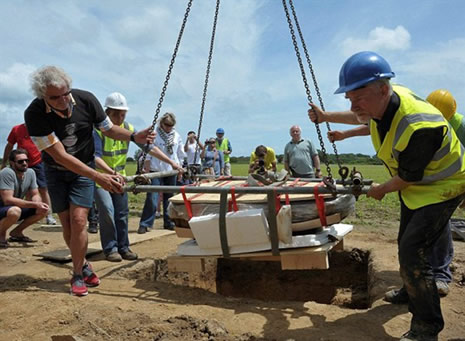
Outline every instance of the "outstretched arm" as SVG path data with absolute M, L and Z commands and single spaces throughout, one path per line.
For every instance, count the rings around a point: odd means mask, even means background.
M 366 125 L 359 125 L 361 126 L 351 129 L 342 131 L 338 130 L 330 131 L 327 134 L 328 138 L 330 142 L 341 141 L 347 138 L 353 137 L 356 136 L 365 136 L 370 135 L 370 131 L 368 126 Z
M 312 103 L 309 103 L 310 107 L 311 107 L 308 111 L 308 115 L 311 121 L 311 122 L 318 123 L 327 122 L 349 124 L 359 125 L 360 123 L 356 115 L 351 111 L 335 111 L 337 112 L 322 111 L 319 107 Z

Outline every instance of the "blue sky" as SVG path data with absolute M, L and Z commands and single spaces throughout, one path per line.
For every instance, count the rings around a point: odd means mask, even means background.
M 22 122 L 24 110 L 33 98 L 29 83 L 29 74 L 37 68 L 46 65 L 59 65 L 73 77 L 73 87 L 89 90 L 103 103 L 109 93 L 119 91 L 127 97 L 130 108 L 126 119 L 140 129 L 151 124 L 187 3 L 183 0 L 77 1 L 0 1 L 0 26 L 2 34 L 2 56 L 0 64 L 0 147 L 2 151 L 11 127 Z M 459 113 L 465 100 L 465 2 L 460 0 L 438 1 L 293 0 L 313 64 L 325 107 L 329 110 L 347 109 L 349 104 L 343 95 L 334 95 L 341 65 L 353 53 L 363 50 L 373 50 L 385 57 L 396 74 L 395 81 L 409 87 L 424 98 L 434 89 L 445 88 L 455 94 Z M 306 96 L 281 2 L 277 0 L 221 0 L 215 46 L 201 136 L 203 140 L 213 135 L 217 127 L 223 127 L 232 144 L 234 156 L 248 155 L 259 144 L 270 146 L 280 155 L 289 139 L 289 128 L 296 123 L 302 127 L 304 138 L 310 138 L 319 147 L 315 127 L 308 121 Z M 178 116 L 177 128 L 184 140 L 189 129 L 197 132 L 215 2 L 211 0 L 194 1 L 161 112 L 172 111 Z M 374 154 L 369 138 L 359 137 L 336 143 L 340 152 Z M 332 124 L 331 129 L 343 129 L 348 127 Z M 316 94 L 312 85 L 311 92 L 316 103 Z M 326 137 L 326 127 L 322 126 L 322 131 Z M 325 136 L 326 149 L 330 148 Z

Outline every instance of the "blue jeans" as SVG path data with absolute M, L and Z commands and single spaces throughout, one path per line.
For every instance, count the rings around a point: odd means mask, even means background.
M 127 193 L 119 194 L 110 193 L 100 187 L 97 187 L 95 196 L 97 207 L 99 212 L 100 234 L 102 249 L 106 255 L 113 252 L 118 252 L 123 253 L 129 251 L 128 224 L 128 216 L 129 212 L 128 203 L 128 197 Z
M 158 202 L 159 192 L 154 192 L 152 193 L 148 192 L 145 201 L 141 218 L 139 225 L 140 227 L 151 228 L 153 227 L 154 220 Z M 155 178 L 151 180 L 151 185 L 157 185 L 174 186 L 176 182 L 177 175 L 161 178 Z M 169 203 L 168 199 L 174 195 L 171 193 L 163 193 L 163 216 L 164 226 L 169 225 L 171 221 L 169 217 L 167 208 Z

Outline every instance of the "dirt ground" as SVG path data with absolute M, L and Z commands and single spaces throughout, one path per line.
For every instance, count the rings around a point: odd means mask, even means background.
M 175 252 L 177 245 L 183 241 L 174 234 L 138 243 L 131 248 L 140 255 L 139 261 L 112 263 L 106 261 L 101 254 L 93 256 L 90 260 L 102 281 L 99 287 L 89 289 L 89 296 L 80 298 L 69 295 L 70 263 L 63 264 L 43 261 L 32 254 L 64 248 L 60 229 L 35 225 L 24 232 L 38 243 L 27 245 L 15 243 L 7 249 L 0 249 L 0 340 L 226 340 L 395 340 L 409 329 L 410 317 L 406 305 L 391 305 L 382 300 L 384 292 L 401 284 L 398 272 L 396 237 L 397 229 L 394 223 L 390 226 L 374 229 L 362 226 L 354 226 L 354 231 L 345 238 L 345 249 L 357 248 L 372 251 L 375 280 L 371 293 L 375 299 L 370 309 L 351 309 L 334 305 L 319 304 L 311 301 L 305 302 L 260 300 L 226 297 L 197 288 L 191 288 L 154 280 L 154 259 L 162 259 Z M 455 241 L 454 280 L 449 295 L 441 301 L 446 324 L 444 331 L 440 335 L 440 340 L 465 340 L 465 242 Z M 137 218 L 130 218 L 130 234 L 136 234 Z M 89 235 L 90 242 L 99 240 L 99 235 Z M 157 229 L 160 223 L 157 219 Z

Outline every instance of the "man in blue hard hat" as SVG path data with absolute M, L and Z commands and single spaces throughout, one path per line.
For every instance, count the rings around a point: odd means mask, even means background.
M 460 142 L 440 111 L 405 87 L 390 84 L 390 79 L 396 76 L 384 58 L 374 52 L 364 51 L 351 56 L 342 66 L 339 77 L 339 87 L 335 93 L 345 93 L 345 97 L 351 101 L 351 110 L 346 112 L 325 113 L 313 105 L 309 112 L 309 116 L 312 121 L 327 121 L 352 124 L 365 123 L 369 125 L 372 142 L 378 156 L 383 162 L 393 178 L 382 184 L 373 184 L 367 193 L 368 197 L 380 200 L 388 193 L 398 191 L 401 204 L 400 227 L 398 237 L 400 272 L 404 285 L 403 290 L 407 293 L 409 309 L 413 316 L 409 331 L 402 336 L 401 340 L 437 340 L 439 332 L 444 328 L 444 321 L 442 316 L 438 291 L 434 277 L 431 261 L 434 246 L 447 241 L 448 226 L 449 218 L 465 196 L 465 162 Z
M 229 140 L 229 139 L 224 137 L 225 132 L 223 128 L 218 128 L 216 131 L 216 149 L 223 152 L 224 160 L 224 166 L 223 175 L 227 176 L 231 176 L 231 172 L 230 155 L 232 151 L 231 144 Z

